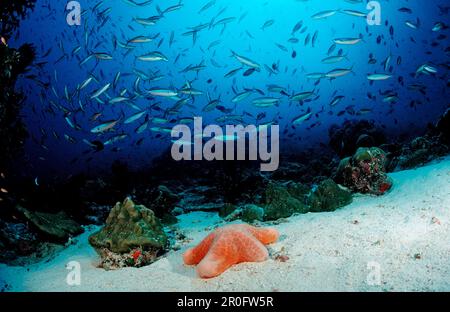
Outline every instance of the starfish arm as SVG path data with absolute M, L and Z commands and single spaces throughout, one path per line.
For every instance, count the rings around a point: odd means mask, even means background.
M 249 234 L 248 235 L 242 234 L 237 237 L 237 243 L 239 251 L 239 259 L 237 263 L 246 262 L 261 262 L 267 260 L 269 254 L 267 248 L 257 239 L 253 235 Z
M 238 262 L 239 257 L 237 248 L 233 243 L 232 237 L 226 234 L 222 234 L 215 240 L 210 249 L 206 255 L 201 262 L 197 265 L 197 271 L 200 277 L 205 278 L 210 278 L 218 276 L 230 267 Z
M 183 256 L 184 262 L 185 264 L 190 265 L 195 265 L 199 263 L 205 256 L 208 252 L 212 243 L 215 238 L 216 234 L 214 232 L 210 234 L 204 239 L 195 247 L 187 250 Z
M 248 225 L 247 225 L 246 229 L 259 241 L 263 244 L 268 245 L 278 240 L 279 234 L 277 230 L 268 228 L 259 228 Z

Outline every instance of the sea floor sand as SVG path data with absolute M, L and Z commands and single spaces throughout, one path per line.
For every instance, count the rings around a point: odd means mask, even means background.
M 268 261 L 261 263 L 248 263 L 236 265 L 217 278 L 202 280 L 197 277 L 194 267 L 184 266 L 181 253 L 198 242 L 215 226 L 223 223 L 215 213 L 197 212 L 182 216 L 177 226 L 191 241 L 181 246 L 180 250 L 170 252 L 156 262 L 146 267 L 107 271 L 97 268 L 98 256 L 88 243 L 87 238 L 96 228 L 91 228 L 78 238 L 76 243 L 48 261 L 24 267 L 12 267 L 0 264 L 0 287 L 8 284 L 7 290 L 12 291 L 259 291 L 450 291 L 450 157 L 418 169 L 389 174 L 394 181 L 394 188 L 383 197 L 356 196 L 352 204 L 334 212 L 298 215 L 272 226 L 278 229 L 281 235 L 279 241 L 269 247 L 272 256 Z M 65 280 L 69 272 L 65 266 L 71 261 L 78 261 L 81 271 L 81 283 L 77 286 L 69 286 Z M 283 263 L 276 255 L 288 256 Z

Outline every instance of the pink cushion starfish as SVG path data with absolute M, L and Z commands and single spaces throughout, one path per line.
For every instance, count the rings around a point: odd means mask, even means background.
M 197 246 L 186 251 L 183 257 L 186 265 L 194 265 L 198 264 L 197 271 L 200 277 L 205 278 L 216 277 L 235 264 L 243 262 L 262 262 L 268 258 L 268 251 L 264 245 L 275 242 L 278 238 L 279 234 L 277 230 L 271 229 L 258 228 L 245 224 L 235 224 L 219 228 L 210 234 Z

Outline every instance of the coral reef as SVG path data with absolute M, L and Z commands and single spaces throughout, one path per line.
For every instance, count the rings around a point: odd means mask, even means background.
M 398 165 L 399 169 L 408 169 L 417 167 L 425 164 L 431 160 L 434 159 L 436 154 L 440 154 L 439 149 L 446 149 L 442 145 L 437 142 L 431 141 L 424 137 L 418 137 L 413 140 L 410 144 L 405 146 L 402 150 L 402 154 L 398 159 Z
M 277 240 L 279 235 L 277 231 L 273 229 L 258 228 L 245 224 L 234 224 L 217 229 L 200 242 L 200 244 L 193 248 L 186 251 L 183 257 L 186 265 L 197 265 L 197 271 L 199 276 L 203 278 L 210 278 L 215 277 L 221 274 L 231 266 L 243 262 L 261 262 L 267 260 L 269 255 L 265 245 L 273 243 Z
M 390 155 L 388 169 L 391 171 L 416 168 L 425 164 L 435 159 L 448 154 L 450 150 L 450 109 L 447 109 L 439 120 L 435 125 L 430 125 L 430 129 L 425 135 L 415 138 L 409 143 L 404 145 L 392 155 Z
M 352 201 L 352 196 L 351 192 L 347 190 L 342 188 L 338 185 L 331 179 L 327 179 L 319 184 L 315 190 L 310 194 L 307 200 L 311 212 L 326 212 L 333 211 L 344 206 L 349 205 Z
M 272 182 L 268 184 L 262 201 L 259 205 L 249 204 L 240 205 L 226 204 L 219 210 L 219 215 L 227 221 L 232 221 L 238 219 L 249 223 L 257 221 L 270 221 L 288 217 L 296 213 L 319 212 L 327 212 L 332 211 L 352 203 L 352 195 L 350 191 L 339 186 L 332 179 L 327 179 L 312 188 L 302 183 L 296 183 L 291 181 L 284 184 Z
M 101 256 L 111 255 L 102 250 L 106 249 L 112 253 L 117 254 L 126 254 L 135 249 L 139 248 L 145 253 L 157 255 L 167 247 L 168 240 L 166 235 L 159 220 L 151 210 L 141 205 L 135 205 L 131 198 L 126 198 L 123 203 L 118 202 L 112 209 L 106 221 L 106 225 L 98 232 L 89 237 L 89 241 L 92 246 L 98 250 Z M 102 258 L 102 263 L 112 262 L 107 258 Z M 154 258 L 147 260 L 149 261 L 154 260 Z
M 264 208 L 252 204 L 248 204 L 231 211 L 229 214 L 225 215 L 221 215 L 228 221 L 233 221 L 239 219 L 247 223 L 253 223 L 256 221 L 263 221 L 265 213 Z
M 353 156 L 342 159 L 335 176 L 335 181 L 349 188 L 353 191 L 363 193 L 367 193 L 377 195 L 382 195 L 392 187 L 392 182 L 386 173 L 385 164 L 386 166 L 386 155 L 384 151 L 376 147 L 370 148 L 359 148 Z
M 265 215 L 265 220 L 275 220 L 288 217 L 295 213 L 305 213 L 309 211 L 309 207 L 305 203 L 301 201 L 297 198 L 292 196 L 286 187 L 282 185 L 274 183 L 270 183 L 267 187 L 265 193 L 265 203 L 264 207 Z
M 158 251 L 156 249 L 150 250 L 143 250 L 139 248 L 134 249 L 129 252 L 125 253 L 115 253 L 106 248 L 102 248 L 98 251 L 101 257 L 101 262 L 98 267 L 108 270 L 114 270 L 126 267 L 141 267 L 149 264 L 150 263 L 154 262 L 158 255 Z
M 263 221 L 265 213 L 264 209 L 263 208 L 256 205 L 250 204 L 248 204 L 241 208 L 241 212 L 240 219 L 245 222 L 250 223 L 252 223 L 256 221 Z

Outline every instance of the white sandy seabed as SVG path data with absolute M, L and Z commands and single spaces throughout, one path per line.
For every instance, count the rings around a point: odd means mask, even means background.
M 171 251 L 155 263 L 141 268 L 127 268 L 115 271 L 105 271 L 96 267 L 99 258 L 86 239 L 95 229 L 89 230 L 78 238 L 78 242 L 66 249 L 50 260 L 25 267 L 12 267 L 0 264 L 0 284 L 9 284 L 8 291 L 240 291 L 450 291 L 450 157 L 422 168 L 394 173 L 390 175 L 394 181 L 394 188 L 383 197 L 355 196 L 353 204 L 331 213 L 317 213 L 294 216 L 276 225 L 266 225 L 276 227 L 281 235 L 278 242 L 269 246 L 271 255 L 282 254 L 289 258 L 285 261 L 279 261 L 273 256 L 264 263 L 245 263 L 234 266 L 217 278 L 202 280 L 196 276 L 195 268 L 183 265 L 182 254 L 187 248 L 196 244 L 216 225 L 221 225 L 221 219 L 214 213 L 197 212 L 182 216 L 177 226 L 192 241 L 177 251 Z M 81 282 L 79 286 L 68 285 L 66 277 L 69 272 L 65 265 L 71 261 L 78 261 L 81 266 Z

